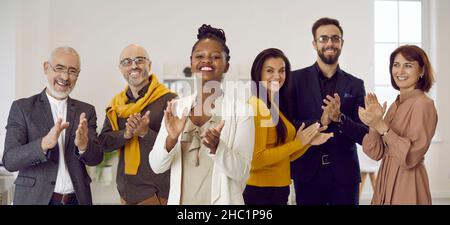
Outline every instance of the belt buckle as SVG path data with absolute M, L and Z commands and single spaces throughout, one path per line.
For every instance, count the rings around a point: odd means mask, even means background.
M 73 194 L 74 193 L 71 193 L 67 194 L 62 194 L 61 201 L 62 204 L 65 205 L 70 201 Z
M 326 155 L 322 155 L 321 159 L 322 161 L 322 165 L 326 165 L 330 164 L 330 161 L 328 159 L 329 155 L 327 153 Z
M 67 201 L 66 202 L 66 198 L 68 198 L 67 194 L 62 194 L 61 198 L 61 202 L 60 203 L 64 205 L 65 205 Z

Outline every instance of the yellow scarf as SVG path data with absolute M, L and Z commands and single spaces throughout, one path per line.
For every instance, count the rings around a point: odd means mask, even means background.
M 151 77 L 151 82 L 146 94 L 140 99 L 135 103 L 128 103 L 127 105 L 128 98 L 126 94 L 129 88 L 128 84 L 124 91 L 116 95 L 106 109 L 106 114 L 111 124 L 113 131 L 119 130 L 118 123 L 118 117 L 126 119 L 132 114 L 141 112 L 147 106 L 164 95 L 171 92 L 167 87 L 157 81 L 156 75 L 152 74 Z M 137 136 L 134 136 L 125 146 L 124 152 L 125 174 L 130 175 L 136 175 L 137 173 L 140 162 L 140 148 L 138 138 Z M 119 155 L 120 157 L 120 150 Z

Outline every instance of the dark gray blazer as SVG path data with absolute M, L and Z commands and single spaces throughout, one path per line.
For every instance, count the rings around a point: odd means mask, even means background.
M 53 119 L 49 102 L 44 89 L 41 93 L 28 98 L 21 99 L 14 101 L 11 107 L 6 128 L 5 148 L 3 158 L 4 167 L 9 171 L 19 171 L 18 177 L 15 181 L 15 187 L 14 204 L 20 205 L 24 204 L 31 205 L 48 205 L 54 190 L 57 175 L 59 159 L 59 149 L 58 145 L 48 151 L 46 156 L 42 151 L 41 146 L 42 139 L 54 125 Z M 72 181 L 79 204 L 85 205 L 92 204 L 92 199 L 90 187 L 91 179 L 87 173 L 85 165 L 94 166 L 100 163 L 103 158 L 103 154 L 102 149 L 97 138 L 96 126 L 96 117 L 95 108 L 91 105 L 76 100 L 69 97 L 67 103 L 67 113 L 66 120 L 71 125 L 66 129 L 65 136 L 65 162 Z M 85 153 L 81 155 L 78 154 L 78 150 L 74 143 L 75 137 L 75 133 L 79 123 L 79 115 L 85 111 L 88 122 L 89 134 L 89 141 L 87 149 Z

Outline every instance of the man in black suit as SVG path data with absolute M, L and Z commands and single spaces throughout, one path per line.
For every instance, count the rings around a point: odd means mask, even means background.
M 97 137 L 95 108 L 91 105 L 68 97 L 75 85 L 80 71 L 80 61 L 78 53 L 71 47 L 59 47 L 53 51 L 49 60 L 44 63 L 43 67 L 46 78 L 46 87 L 40 94 L 14 101 L 11 107 L 6 128 L 5 149 L 3 157 L 4 166 L 9 171 L 19 171 L 15 184 L 14 204 L 21 205 L 65 205 L 92 204 L 92 199 L 90 187 L 91 179 L 87 173 L 85 165 L 94 166 L 100 163 L 103 158 L 103 153 Z
M 311 147 L 304 155 L 290 164 L 295 187 L 297 204 L 317 204 L 321 205 L 332 204 L 358 204 L 358 190 L 360 179 L 360 174 L 356 146 L 356 142 L 360 144 L 368 129 L 360 121 L 357 113 L 359 105 L 364 107 L 365 90 L 363 81 L 345 72 L 339 67 L 338 60 L 344 42 L 342 28 L 337 20 L 328 18 L 320 18 L 313 26 L 312 31 L 314 39 L 312 43 L 317 52 L 317 60 L 314 65 L 292 72 L 292 84 L 295 88 L 292 95 L 294 99 L 289 99 L 294 103 L 289 113 L 292 120 L 297 127 L 303 122 L 307 125 L 318 121 L 323 125 L 329 126 L 327 132 L 334 132 L 334 137 L 323 145 Z

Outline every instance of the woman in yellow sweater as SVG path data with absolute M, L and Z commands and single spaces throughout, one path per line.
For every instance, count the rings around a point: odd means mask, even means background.
M 243 195 L 245 203 L 249 205 L 286 205 L 288 200 L 289 192 L 289 186 L 291 181 L 290 172 L 290 161 L 295 160 L 305 153 L 311 145 L 319 145 L 324 143 L 333 136 L 333 133 L 320 133 L 327 128 L 321 126 L 317 123 L 310 125 L 306 129 L 303 123 L 297 132 L 294 127 L 285 116 L 282 111 L 288 104 L 281 104 L 281 111 L 278 107 L 278 99 L 288 99 L 280 97 L 288 94 L 289 85 L 287 84 L 290 72 L 290 64 L 287 58 L 281 50 L 273 48 L 269 48 L 261 52 L 254 61 L 252 66 L 251 73 L 253 84 L 252 92 L 253 96 L 249 100 L 249 104 L 252 106 L 255 113 L 254 121 L 255 125 L 255 142 L 251 169 L 249 178 Z

